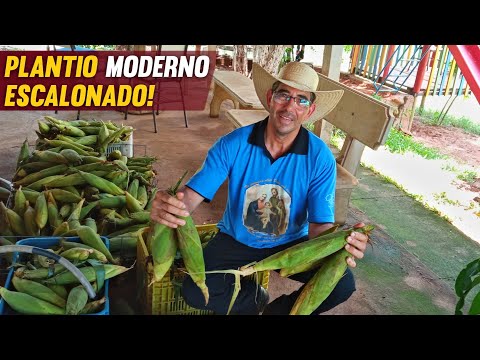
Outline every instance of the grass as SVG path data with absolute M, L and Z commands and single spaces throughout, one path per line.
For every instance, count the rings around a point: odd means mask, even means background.
M 402 133 L 394 128 L 393 127 L 390 131 L 385 145 L 388 150 L 393 153 L 398 153 L 402 154 L 408 151 L 415 153 L 427 159 L 443 159 L 447 158 L 446 156 L 441 154 L 435 149 L 430 148 L 426 146 L 421 143 L 414 140 L 410 137 L 406 136 Z
M 446 159 L 448 156 L 443 155 L 436 150 L 428 147 L 419 142 L 412 140 L 412 138 L 393 128 L 392 128 L 389 133 L 385 146 L 390 152 L 403 154 L 409 151 L 417 154 L 427 159 Z M 331 144 L 339 149 L 345 137 L 345 133 L 341 129 L 334 128 L 331 138 Z
M 469 133 L 476 135 L 480 135 L 480 124 L 474 122 L 468 118 L 463 116 L 461 117 L 457 117 L 450 115 L 445 115 L 441 120 L 440 115 L 441 115 L 440 111 L 436 110 L 417 108 L 415 111 L 415 115 L 417 115 L 422 123 L 433 125 L 451 126 L 453 127 L 460 128 Z
M 476 180 L 478 176 L 478 175 L 475 171 L 469 170 L 464 170 L 463 172 L 458 175 L 457 174 L 457 178 L 470 184 L 474 183 Z
M 443 170 L 452 172 L 456 174 L 456 178 L 469 184 L 473 184 L 480 175 L 474 170 L 467 168 L 466 170 L 464 166 L 463 168 L 458 164 L 446 163 L 442 165 L 441 169 Z

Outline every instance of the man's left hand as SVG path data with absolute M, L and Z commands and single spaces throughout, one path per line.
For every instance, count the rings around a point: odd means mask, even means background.
M 350 267 L 355 268 L 356 264 L 355 259 L 361 259 L 364 257 L 364 253 L 366 248 L 369 237 L 365 234 L 358 232 L 353 231 L 346 239 L 348 243 L 345 245 L 345 249 L 352 255 L 347 258 L 347 263 Z M 355 225 L 354 224 L 354 228 L 360 228 L 366 225 L 363 223 L 359 223 Z

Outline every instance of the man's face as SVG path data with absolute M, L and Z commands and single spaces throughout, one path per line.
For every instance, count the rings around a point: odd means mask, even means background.
M 307 107 L 303 107 L 298 104 L 300 99 L 310 100 L 310 93 L 293 88 L 284 84 L 280 83 L 279 87 L 275 91 L 275 93 L 270 89 L 267 94 L 267 100 L 270 106 L 269 111 L 270 113 L 269 122 L 278 136 L 285 136 L 293 133 L 297 133 L 303 123 L 308 119 L 315 109 L 314 103 Z M 285 96 L 293 97 L 286 101 L 285 101 Z

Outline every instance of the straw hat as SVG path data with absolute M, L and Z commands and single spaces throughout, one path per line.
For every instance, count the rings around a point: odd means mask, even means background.
M 322 91 L 318 91 L 319 77 L 317 72 L 308 65 L 300 62 L 290 62 L 283 66 L 276 77 L 272 75 L 267 71 L 262 68 L 259 64 L 253 62 L 252 73 L 252 78 L 257 95 L 265 109 L 270 110 L 266 98 L 267 91 L 272 88 L 274 82 L 279 81 L 291 87 L 304 91 L 312 92 L 316 94 L 316 98 L 314 103 L 317 107 L 306 122 L 311 123 L 323 118 L 337 105 L 343 94 L 343 90 Z

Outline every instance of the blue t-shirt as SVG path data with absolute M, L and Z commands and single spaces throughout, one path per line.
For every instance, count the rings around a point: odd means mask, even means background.
M 237 129 L 219 138 L 210 149 L 202 166 L 186 185 L 204 197 L 206 201 L 211 201 L 221 185 L 228 178 L 228 198 L 225 211 L 218 225 L 219 229 L 245 245 L 256 248 L 268 248 L 287 243 L 308 235 L 308 223 L 334 223 L 334 213 L 336 174 L 336 162 L 331 151 L 320 138 L 302 127 L 289 152 L 274 161 L 265 146 L 264 134 L 268 118 L 260 122 Z

